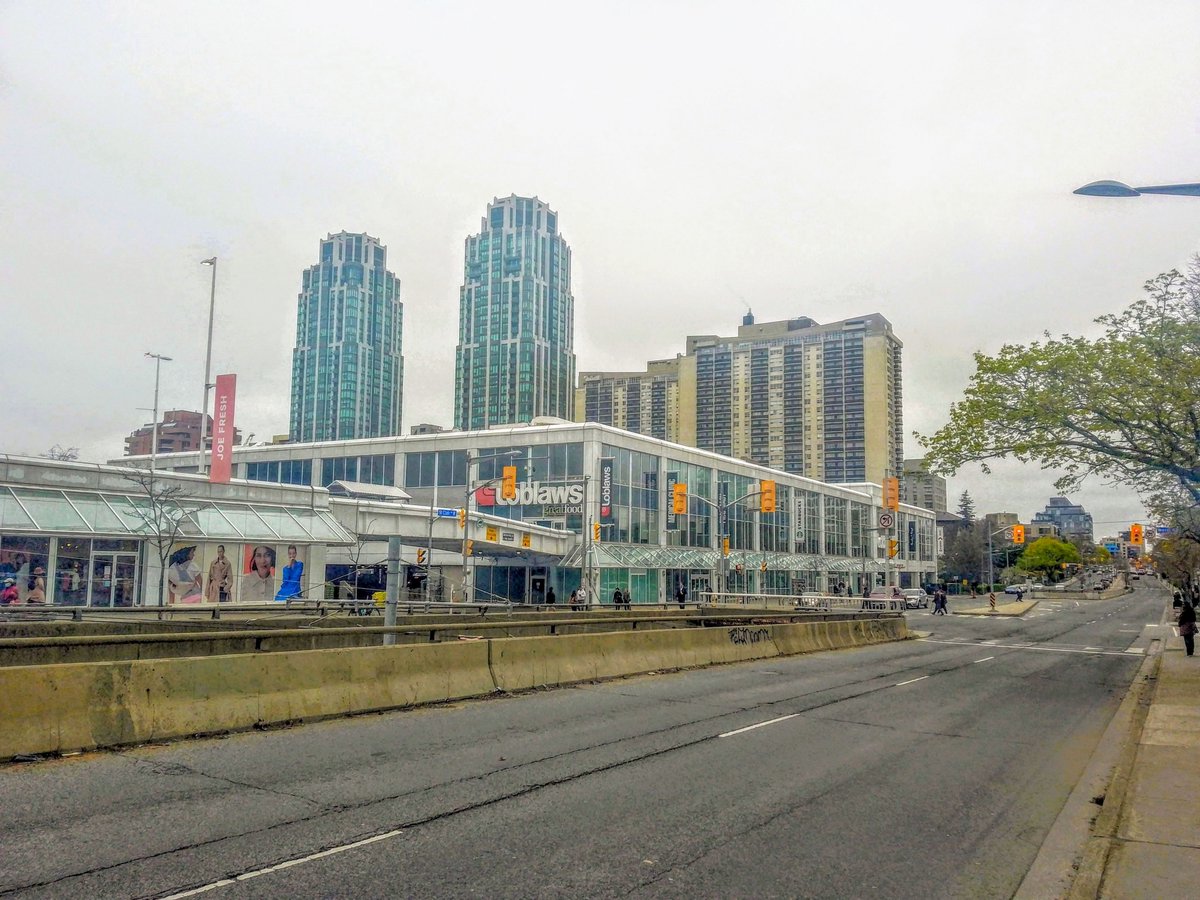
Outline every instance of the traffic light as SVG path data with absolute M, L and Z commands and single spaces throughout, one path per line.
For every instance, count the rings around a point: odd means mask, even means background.
M 423 548 L 418 548 L 416 555 L 416 561 L 418 565 L 424 565 L 426 561 L 426 557 L 427 551 Z
M 1129 539 L 1130 544 L 1142 546 L 1144 540 L 1143 527 L 1139 524 L 1135 523 L 1130 526 Z
M 767 571 L 767 563 L 764 559 L 760 564 L 760 571 L 764 573 Z
M 465 556 L 473 556 L 473 540 L 469 539 L 465 543 Z
M 501 495 L 504 500 L 512 500 L 516 498 L 517 494 L 516 484 L 517 474 L 517 466 L 504 466 L 502 472 L 502 486 Z
M 895 511 L 899 509 L 899 478 L 884 478 L 884 508 Z
M 1024 544 L 1026 539 L 1025 532 L 1025 526 L 1020 524 L 1012 525 L 1012 542 L 1015 544 Z
M 899 542 L 895 539 L 888 539 L 888 554 L 889 558 L 893 558 L 897 555 Z
M 459 508 L 457 516 L 458 522 L 460 528 L 466 528 L 467 510 L 464 508 Z
M 687 483 L 677 483 L 673 485 L 672 504 L 672 509 L 674 515 L 686 514 L 688 510 L 687 487 Z
M 730 547 L 730 541 L 728 537 L 722 539 L 722 550 L 725 557 L 729 557 Z
M 776 482 L 773 480 L 760 480 L 760 513 L 774 513 L 776 510 Z
M 598 522 L 594 522 L 592 528 L 593 526 L 593 541 L 599 542 L 601 538 L 601 524 Z

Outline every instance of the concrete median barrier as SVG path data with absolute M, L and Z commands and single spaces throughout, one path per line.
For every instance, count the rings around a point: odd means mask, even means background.
M 240 730 L 482 696 L 497 690 L 515 691 L 673 669 L 691 668 L 903 639 L 907 634 L 903 617 L 777 624 L 716 625 L 700 628 L 527 637 L 389 646 L 25 666 L 0 667 L 0 760 L 26 755 L 73 751 Z

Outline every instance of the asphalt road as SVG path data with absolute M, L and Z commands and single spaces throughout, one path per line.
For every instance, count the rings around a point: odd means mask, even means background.
M 202 891 L 208 897 L 1009 897 L 1016 890 L 1162 623 L 1166 593 L 1144 580 L 1133 594 L 1109 601 L 1044 603 L 1023 619 L 940 617 L 912 610 L 909 624 L 929 637 L 897 644 L 621 680 L 442 707 L 0 768 L 0 897 L 164 897 Z

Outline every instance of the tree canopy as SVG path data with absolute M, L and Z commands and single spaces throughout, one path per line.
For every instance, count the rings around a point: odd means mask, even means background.
M 1082 560 L 1078 550 L 1072 543 L 1050 536 L 1045 536 L 1036 540 L 1026 547 L 1025 551 L 1016 563 L 1016 567 L 1026 572 L 1041 572 L 1048 576 L 1053 572 L 1061 569 L 1064 563 L 1077 563 Z
M 1165 503 L 1200 504 L 1200 310 L 1200 263 L 1194 262 L 1186 275 L 1174 269 L 1146 282 L 1143 296 L 1122 312 L 1094 320 L 1105 330 L 1096 340 L 1066 335 L 1024 345 L 1004 345 L 995 357 L 975 354 L 976 369 L 962 400 L 951 406 L 949 422 L 931 436 L 915 435 L 926 451 L 928 469 L 949 475 L 975 461 L 988 471 L 987 461 L 1009 457 L 1066 472 L 1054 484 L 1063 493 L 1078 487 L 1088 474 L 1134 487 L 1145 495 L 1158 494 Z

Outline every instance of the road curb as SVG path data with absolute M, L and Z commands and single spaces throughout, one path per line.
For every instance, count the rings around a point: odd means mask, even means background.
M 1162 642 L 1153 641 L 1124 698 L 1103 734 L 1086 767 L 1043 842 L 1042 847 L 1014 896 L 1014 900 L 1042 900 L 1050 896 L 1078 900 L 1093 900 L 1098 897 L 1107 861 L 1112 850 L 1141 736 L 1153 697 L 1162 655 Z M 1103 803 L 1090 826 L 1085 823 L 1097 794 L 1103 794 Z

